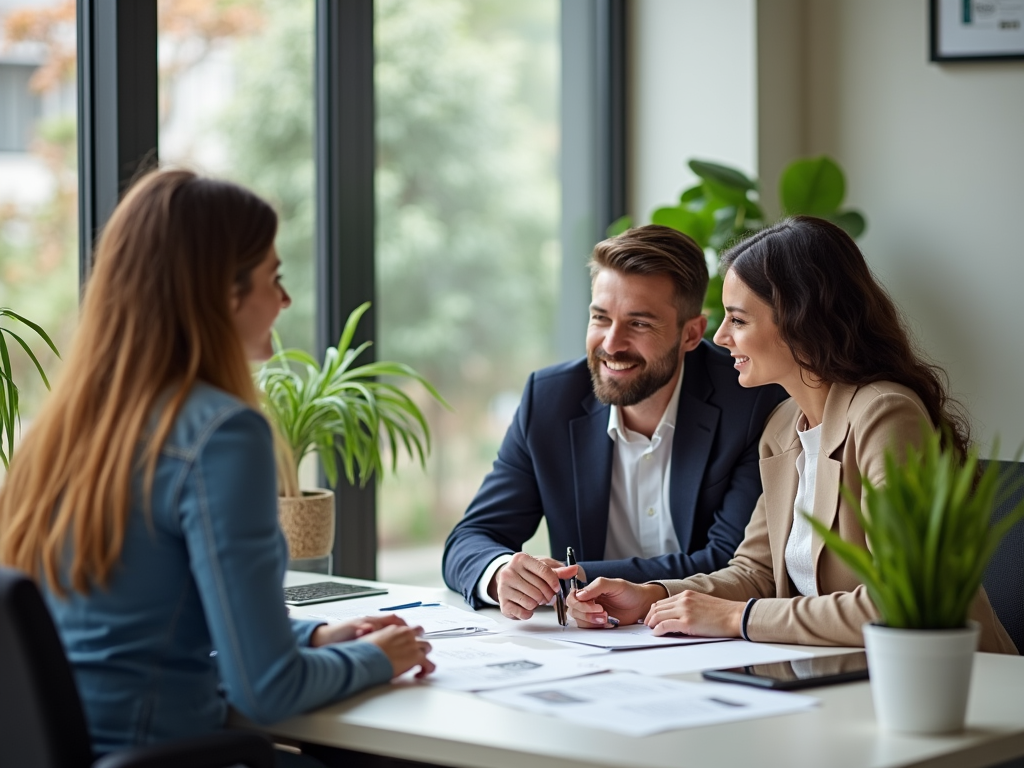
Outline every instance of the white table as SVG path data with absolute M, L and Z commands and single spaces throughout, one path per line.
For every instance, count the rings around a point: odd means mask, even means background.
M 885 732 L 876 725 L 867 681 L 810 689 L 807 693 L 821 700 L 821 706 L 810 712 L 663 733 L 638 739 L 499 706 L 474 695 L 409 684 L 381 686 L 340 703 L 262 729 L 271 735 L 363 752 L 449 766 L 486 766 L 490 768 L 569 768 L 577 766 L 642 766 L 646 768 L 720 768 L 843 768 L 919 766 L 938 768 L 981 768 L 1024 755 L 1024 658 L 978 653 L 976 659 L 965 732 L 943 737 L 921 737 Z M 386 584 L 397 603 L 428 597 L 462 606 L 462 597 L 450 591 Z M 289 573 L 288 584 L 325 579 L 314 574 Z M 834 653 L 846 649 L 804 648 L 818 654 Z M 553 614 L 547 610 L 533 619 L 554 622 Z M 254 728 L 237 716 L 232 724 Z M 694 673 L 678 679 L 700 680 Z M 488 614 L 504 620 L 494 608 Z

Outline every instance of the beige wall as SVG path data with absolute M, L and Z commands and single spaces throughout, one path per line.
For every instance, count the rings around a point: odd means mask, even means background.
M 760 0 L 754 5 L 744 2 L 633 0 L 633 14 L 632 209 L 647 214 L 652 203 L 668 199 L 682 184 L 669 185 L 669 177 L 692 155 L 708 156 L 753 170 L 766 182 L 763 194 L 769 211 L 777 211 L 774 185 L 783 166 L 796 156 L 829 153 L 847 171 L 848 203 L 865 211 L 870 227 L 860 243 L 870 263 L 908 317 L 923 349 L 948 370 L 953 388 L 971 412 L 979 441 L 987 445 L 997 433 L 1002 439 L 1001 457 L 1009 458 L 1024 440 L 1024 61 L 933 64 L 928 61 L 928 3 L 923 0 Z M 678 97 L 671 107 L 658 102 L 667 93 Z M 717 65 L 732 54 L 737 58 L 731 66 Z M 748 66 L 744 45 L 754 54 Z M 748 114 L 755 124 L 745 129 Z
M 928 3 L 918 0 L 805 0 L 805 148 L 808 153 L 828 152 L 847 169 L 850 202 L 866 212 L 870 228 L 860 243 L 869 261 L 909 317 L 923 348 L 949 371 L 952 385 L 972 414 L 978 440 L 987 443 L 998 433 L 1002 439 L 1001 455 L 1008 459 L 1024 440 L 1024 220 L 1024 61 L 933 64 L 928 62 Z

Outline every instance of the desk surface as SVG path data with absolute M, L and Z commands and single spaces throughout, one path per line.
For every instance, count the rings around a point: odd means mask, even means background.
M 981 768 L 1024 755 L 1024 658 L 977 653 L 965 732 L 943 737 L 923 737 L 884 732 L 876 724 L 867 681 L 812 689 L 806 692 L 822 701 L 819 707 L 809 712 L 663 733 L 639 738 L 575 726 L 567 722 L 497 705 L 472 694 L 447 691 L 414 684 L 383 685 L 340 703 L 263 728 L 273 735 L 377 754 L 449 766 L 487 766 L 491 768 L 569 768 L 577 766 L 638 766 L 664 768 L 755 766 L 762 768 L 844 768 L 916 766 L 939 768 Z M 463 606 L 461 595 L 443 590 L 387 585 L 398 602 L 429 597 Z M 289 573 L 287 584 L 295 584 L 324 579 L 314 574 Z M 803 649 L 818 653 L 833 653 L 843 649 Z M 555 621 L 547 611 L 533 620 Z M 677 679 L 700 680 L 694 673 Z M 505 621 L 494 608 L 487 613 Z

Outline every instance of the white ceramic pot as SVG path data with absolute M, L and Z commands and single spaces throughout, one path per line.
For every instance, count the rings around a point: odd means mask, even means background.
M 303 491 L 302 497 L 279 497 L 279 520 L 289 547 L 289 559 L 294 560 L 325 557 L 331 553 L 334 541 L 335 523 L 334 493 L 329 490 L 316 489 L 309 491 Z
M 910 733 L 931 734 L 955 732 L 963 729 L 970 684 L 974 653 L 977 648 L 980 628 L 977 622 L 969 621 L 965 629 L 923 630 L 896 629 L 875 624 L 865 624 L 863 630 L 870 674 L 870 682 L 877 721 L 886 729 Z

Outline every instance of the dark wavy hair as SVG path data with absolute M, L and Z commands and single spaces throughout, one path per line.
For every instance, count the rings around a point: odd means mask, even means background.
M 948 394 L 948 377 L 943 369 L 925 360 L 915 346 L 906 323 L 891 297 L 875 278 L 855 242 L 845 231 L 828 221 L 808 216 L 793 216 L 763 230 L 726 251 L 721 258 L 722 275 L 731 270 L 754 293 L 772 308 L 774 323 L 800 366 L 818 380 L 855 385 L 888 380 L 908 387 L 920 397 L 932 421 L 944 434 L 943 441 L 965 457 L 970 438 L 970 425 L 962 406 Z

